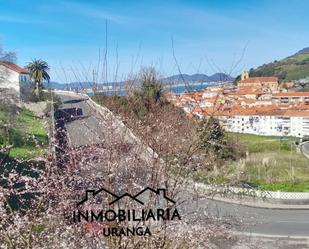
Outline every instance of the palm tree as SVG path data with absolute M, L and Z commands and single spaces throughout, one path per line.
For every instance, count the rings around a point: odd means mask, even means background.
M 35 92 L 38 97 L 39 97 L 40 90 L 42 87 L 42 81 L 44 80 L 48 82 L 50 81 L 50 77 L 48 73 L 48 72 L 50 69 L 48 63 L 40 59 L 34 59 L 32 62 L 28 63 L 28 64 L 26 67 L 28 70 L 30 74 L 31 79 L 34 80 L 36 87 Z

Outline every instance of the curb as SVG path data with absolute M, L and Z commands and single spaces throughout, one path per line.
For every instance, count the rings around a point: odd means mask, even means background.
M 220 197 L 205 197 L 206 199 L 233 204 L 235 204 L 250 207 L 255 208 L 266 209 L 270 209 L 289 210 L 309 210 L 309 205 L 295 205 L 281 204 L 277 204 L 266 202 L 264 202 L 258 201 L 254 203 L 253 201 L 240 199 L 232 199 Z
M 267 234 L 254 233 L 248 232 L 232 232 L 233 235 L 238 236 L 254 237 L 265 238 L 281 239 L 285 239 L 302 240 L 307 240 L 309 244 L 309 236 L 295 236 L 285 235 Z

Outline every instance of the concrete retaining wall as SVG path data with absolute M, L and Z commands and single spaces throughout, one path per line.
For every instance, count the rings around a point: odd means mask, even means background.
M 161 164 L 165 162 L 162 159 L 158 157 L 157 153 L 151 149 L 148 145 L 144 144 L 139 138 L 135 136 L 131 130 L 127 127 L 124 124 L 116 115 L 107 108 L 98 104 L 92 100 L 89 96 L 85 94 L 72 92 L 68 91 L 56 90 L 55 93 L 65 94 L 68 95 L 75 96 L 78 98 L 84 98 L 88 101 L 86 103 L 99 115 L 103 118 L 105 119 L 107 118 L 113 120 L 114 123 L 116 123 L 120 130 L 125 133 L 124 139 L 128 142 L 130 143 L 134 143 L 136 145 L 135 148 L 138 153 L 142 159 L 149 162 L 151 161 L 155 161 L 161 163 Z

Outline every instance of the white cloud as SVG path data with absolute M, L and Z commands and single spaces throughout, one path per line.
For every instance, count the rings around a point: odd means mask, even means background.
M 87 3 L 80 3 L 69 1 L 64 0 L 59 3 L 59 4 L 55 5 L 42 5 L 41 7 L 45 10 L 53 11 L 55 12 L 64 11 L 65 9 L 66 13 L 69 10 L 71 14 L 77 14 L 82 15 L 86 17 L 102 20 L 107 20 L 116 23 L 123 23 L 128 21 L 127 17 L 112 13 L 112 11 L 107 11 Z M 60 3 L 61 7 L 59 7 Z
M 40 19 L 34 19 L 33 16 L 25 17 L 10 15 L 4 15 L 0 13 L 0 22 L 14 23 L 21 24 L 54 24 L 57 22 L 53 21 L 48 21 Z

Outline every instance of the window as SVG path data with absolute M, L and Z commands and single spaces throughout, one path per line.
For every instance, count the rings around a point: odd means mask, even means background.
M 27 77 L 25 75 L 21 75 L 20 78 L 21 82 L 26 82 L 27 81 Z

